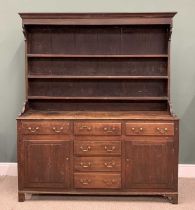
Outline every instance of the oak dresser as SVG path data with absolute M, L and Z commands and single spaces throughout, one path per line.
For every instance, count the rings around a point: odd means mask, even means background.
M 167 198 L 173 203 L 178 203 L 178 163 L 179 123 L 178 119 L 172 112 L 170 100 L 170 47 L 172 27 L 172 19 L 175 13 L 21 13 L 25 39 L 26 99 L 22 113 L 17 117 L 18 147 L 18 195 L 19 201 L 25 201 L 25 193 L 40 194 L 118 195 L 158 195 Z

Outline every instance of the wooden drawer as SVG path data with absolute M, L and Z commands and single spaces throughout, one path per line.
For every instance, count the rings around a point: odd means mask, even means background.
M 116 123 L 94 122 L 75 122 L 74 125 L 74 134 L 77 135 L 106 135 L 104 136 L 111 135 L 121 135 L 121 123 Z
M 121 142 L 119 141 L 75 141 L 74 144 L 74 154 L 79 155 L 115 155 L 120 155 L 121 153 Z
M 103 189 L 112 188 L 121 188 L 121 177 L 120 173 L 108 173 L 110 174 L 102 173 L 75 173 L 74 176 L 74 187 L 77 188 L 105 188 Z
M 61 121 L 22 121 L 22 133 L 25 134 L 69 134 L 71 133 L 71 129 L 70 124 L 69 122 Z
M 174 123 L 126 123 L 126 135 L 174 135 Z
M 75 157 L 74 162 L 74 167 L 75 171 L 121 171 L 121 158 L 119 157 Z

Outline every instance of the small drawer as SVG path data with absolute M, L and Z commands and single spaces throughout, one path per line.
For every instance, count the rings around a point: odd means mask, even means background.
M 162 135 L 166 135 L 171 136 L 169 135 L 174 135 L 174 123 L 126 123 L 126 135 L 156 135 L 154 136 Z
M 75 122 L 74 125 L 74 134 L 77 135 L 106 135 L 104 136 L 113 135 L 121 135 L 121 123 L 116 123 L 94 122 Z
M 121 142 L 119 141 L 75 141 L 74 144 L 74 154 L 79 155 L 115 155 L 120 155 L 121 153 Z
M 69 134 L 71 133 L 71 129 L 70 124 L 69 122 L 59 121 L 24 121 L 26 122 L 22 122 L 22 133 L 25 134 Z
M 121 158 L 119 157 L 75 157 L 74 162 L 74 167 L 75 171 L 121 171 Z
M 119 173 L 108 173 L 110 174 L 102 173 L 75 173 L 74 176 L 74 187 L 77 188 L 101 188 L 105 189 L 114 188 L 121 188 L 121 174 Z

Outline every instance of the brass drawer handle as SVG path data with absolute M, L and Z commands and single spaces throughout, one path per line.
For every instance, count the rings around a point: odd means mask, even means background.
M 84 162 L 86 163 L 82 162 L 80 164 L 83 168 L 87 168 L 91 167 L 91 163 L 89 162 Z
M 139 133 L 143 132 L 144 129 L 142 127 L 138 128 L 136 128 L 132 127 L 131 129 L 133 133 L 139 134 Z
M 91 147 L 89 146 L 88 145 L 85 149 L 82 145 L 80 148 L 83 152 L 87 152 L 91 150 Z
M 33 127 L 28 127 L 28 130 L 33 133 L 34 133 L 39 130 L 39 127 L 31 128 Z
M 168 132 L 168 128 L 166 128 L 162 129 L 164 128 L 160 129 L 159 127 L 155 129 L 161 134 L 166 134 Z
M 84 125 L 79 128 L 80 130 L 84 130 L 91 131 L 93 129 L 89 126 Z
M 115 179 L 110 179 L 112 180 L 106 179 L 103 180 L 103 181 L 105 184 L 111 186 L 109 185 L 115 184 L 117 180 Z
M 109 168 L 113 168 L 116 164 L 114 161 L 109 161 L 111 162 L 106 162 L 104 163 L 105 167 Z
M 109 128 L 110 127 L 105 127 L 103 128 L 104 132 L 111 133 L 112 133 L 117 130 L 116 129 L 115 127 Z
M 110 146 L 112 147 L 105 146 L 104 148 L 107 152 L 111 152 L 115 150 L 117 148 L 114 146 Z
M 63 131 L 64 127 L 60 127 L 58 130 L 56 127 L 54 127 L 52 128 L 54 132 L 59 133 Z
M 87 185 L 91 183 L 91 179 L 85 178 L 87 179 L 80 179 L 80 183 L 84 184 L 82 185 Z

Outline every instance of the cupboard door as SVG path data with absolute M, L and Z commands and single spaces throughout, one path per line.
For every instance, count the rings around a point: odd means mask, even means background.
M 36 140 L 29 140 L 24 142 L 24 181 L 24 187 L 50 188 L 69 188 L 69 177 L 70 165 L 69 161 L 70 157 L 70 141 L 51 141 L 44 140 L 40 141 Z
M 173 183 L 174 175 L 174 145 L 172 141 L 164 140 L 137 140 L 133 141 L 125 141 L 125 159 L 126 157 L 125 166 L 125 187 L 128 189 L 141 189 L 170 188 Z

